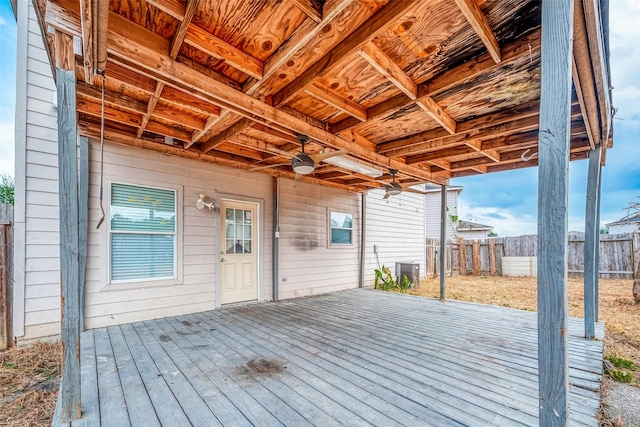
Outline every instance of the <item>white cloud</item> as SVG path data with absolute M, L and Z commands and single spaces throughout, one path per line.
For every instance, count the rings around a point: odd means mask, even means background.
M 460 219 L 465 220 L 469 220 L 494 227 L 494 231 L 501 236 L 516 236 L 526 234 L 537 234 L 537 217 L 533 214 L 526 214 L 516 213 L 514 209 L 494 206 L 473 207 L 460 200 L 459 203 Z

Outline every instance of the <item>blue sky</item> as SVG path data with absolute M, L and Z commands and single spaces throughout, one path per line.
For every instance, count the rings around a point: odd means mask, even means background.
M 614 90 L 613 105 L 618 109 L 614 122 L 614 148 L 607 153 L 607 165 L 603 170 L 601 213 L 602 224 L 622 218 L 629 201 L 639 201 L 640 191 L 640 142 L 638 138 L 640 131 L 640 47 L 640 0 L 611 0 L 611 67 Z M 492 225 L 501 236 L 537 233 L 537 167 L 528 169 L 462 178 L 452 180 L 452 185 L 464 185 L 460 201 L 460 218 Z M 14 175 L 14 127 L 16 35 L 16 24 L 8 0 L 0 0 L 0 173 Z M 570 195 L 569 224 L 570 230 L 584 230 L 585 193 L 587 161 L 571 162 L 570 175 Z

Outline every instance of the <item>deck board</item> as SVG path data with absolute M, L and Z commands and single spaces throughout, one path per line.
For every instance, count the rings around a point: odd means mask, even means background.
M 447 302 L 370 290 L 352 290 L 280 302 L 234 306 L 217 310 L 88 331 L 82 334 L 82 376 L 83 418 L 71 425 L 265 425 L 354 425 L 438 425 L 505 426 L 538 424 L 537 335 L 536 313 L 461 302 Z M 584 340 L 581 319 L 569 319 L 570 413 L 572 425 L 597 426 L 603 342 Z M 603 323 L 595 328 L 600 339 L 604 336 Z

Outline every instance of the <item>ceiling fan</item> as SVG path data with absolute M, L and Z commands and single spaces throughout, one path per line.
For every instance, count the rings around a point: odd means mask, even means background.
M 389 172 L 392 178 L 391 182 L 385 185 L 385 194 L 383 198 L 384 199 L 401 194 L 403 191 L 408 192 L 420 194 L 426 194 L 425 192 L 421 191 L 411 188 L 411 187 L 422 183 L 420 182 L 416 182 L 400 183 L 395 180 L 398 170 L 394 169 L 389 169 Z
M 290 164 L 293 170 L 296 174 L 305 175 L 312 173 L 315 170 L 316 164 L 331 157 L 332 157 L 350 153 L 346 150 L 338 150 L 324 153 L 310 154 L 305 153 L 305 145 L 309 140 L 309 136 L 302 134 L 298 134 L 297 139 L 302 148 L 300 153 L 296 155 L 293 155 L 287 152 L 273 147 L 268 150 L 270 151 L 291 158 L 291 162 L 267 165 L 250 169 L 253 171 L 287 165 Z

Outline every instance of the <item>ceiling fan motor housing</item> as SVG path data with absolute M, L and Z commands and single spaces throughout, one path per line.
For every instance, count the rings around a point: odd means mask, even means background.
M 301 153 L 292 159 L 292 169 L 297 173 L 302 175 L 306 175 L 312 173 L 315 168 L 315 163 L 307 154 Z
M 398 183 L 394 181 L 387 185 L 386 186 L 386 194 L 390 196 L 394 196 L 398 195 L 402 193 L 402 188 L 399 183 Z

